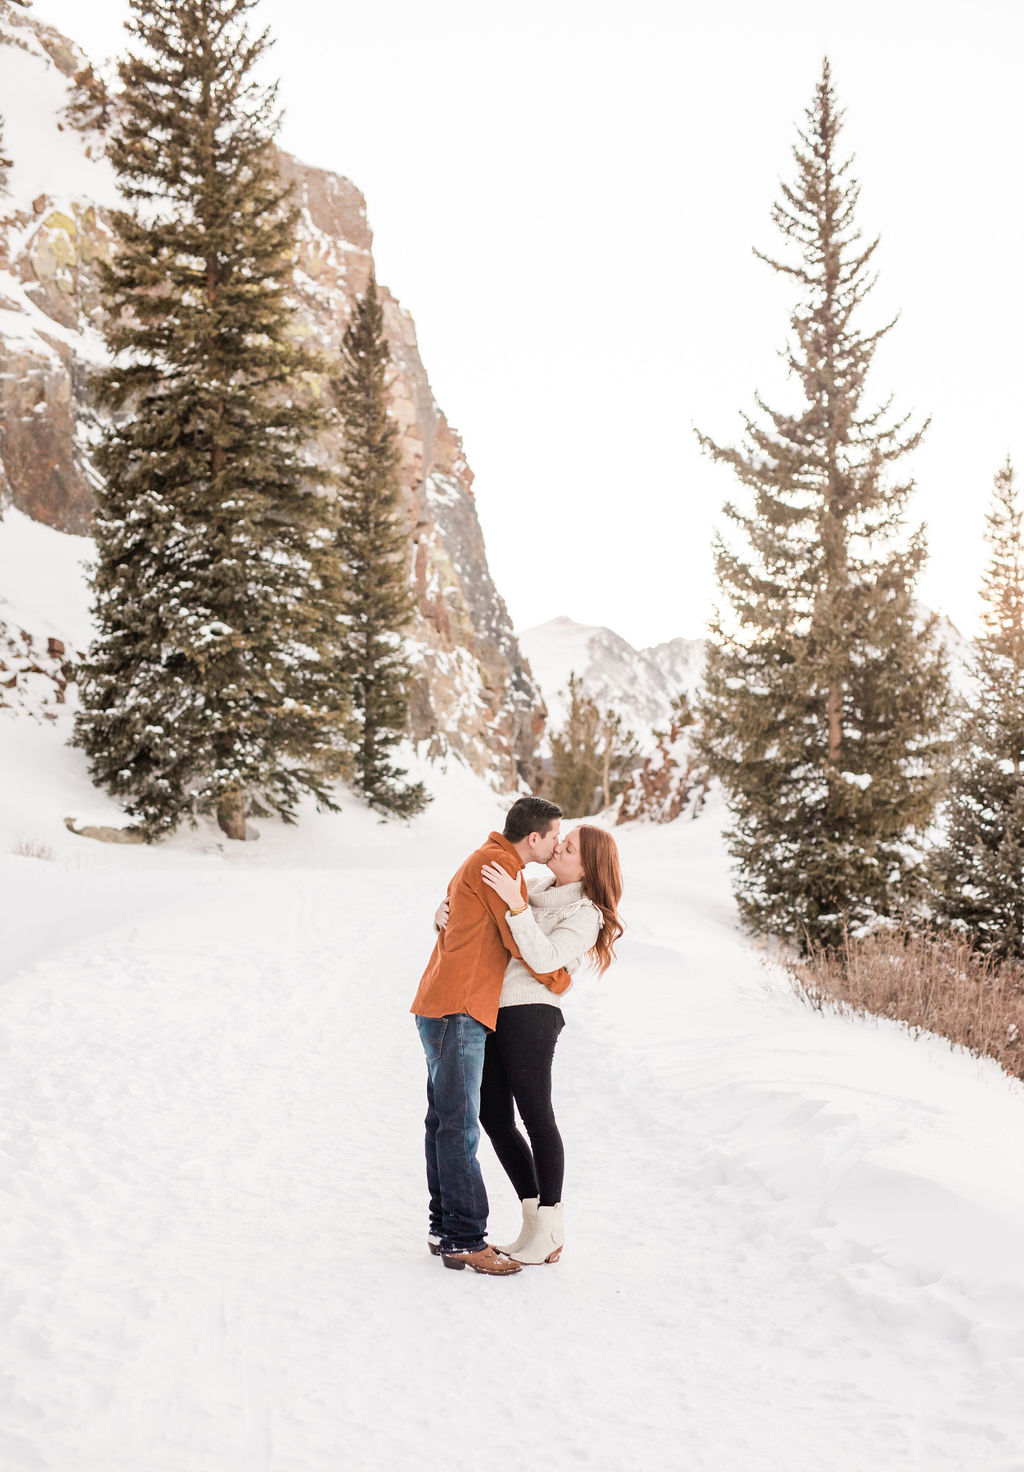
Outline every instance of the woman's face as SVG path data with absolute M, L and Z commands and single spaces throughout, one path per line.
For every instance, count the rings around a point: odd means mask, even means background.
M 584 871 L 580 852 L 579 829 L 572 829 L 565 838 L 560 840 L 548 864 L 558 884 L 563 884 L 577 882 L 583 878 Z

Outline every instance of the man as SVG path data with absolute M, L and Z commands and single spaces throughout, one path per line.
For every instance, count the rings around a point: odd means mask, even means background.
M 506 1275 L 520 1270 L 520 1264 L 494 1251 L 485 1241 L 488 1202 L 476 1154 L 479 1137 L 479 1102 L 486 1036 L 495 1026 L 503 977 L 510 958 L 522 959 L 507 923 L 505 903 L 481 879 L 483 865 L 496 862 L 517 878 L 529 862 L 547 863 L 556 850 L 561 809 L 539 797 L 523 797 L 509 809 L 502 834 L 492 832 L 484 845 L 468 857 L 447 887 L 448 921 L 441 929 L 412 1006 L 427 1062 L 426 1166 L 430 1203 L 430 1250 L 454 1270 L 468 1266 L 488 1275 Z M 559 995 L 572 983 L 567 971 L 536 978 Z M 521 877 L 522 910 L 527 906 L 526 894 Z

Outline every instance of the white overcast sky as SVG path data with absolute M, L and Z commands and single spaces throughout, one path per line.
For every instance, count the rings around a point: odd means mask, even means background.
M 702 632 L 714 593 L 708 545 L 723 502 L 734 491 L 729 473 L 700 456 L 694 424 L 728 442 L 757 390 L 776 397 L 792 291 L 750 252 L 777 248 L 768 213 L 780 178 L 791 176 L 791 145 L 827 52 L 847 122 L 844 140 L 863 188 L 859 219 L 866 235 L 881 234 L 879 287 L 864 309 L 865 328 L 902 314 L 875 361 L 873 393 L 932 421 L 915 463 L 914 515 L 928 524 L 931 557 L 921 596 L 969 632 L 975 627 L 984 513 L 994 472 L 1009 450 L 1024 468 L 1024 303 L 1020 282 L 1024 248 L 1020 83 L 1024 14 L 1020 0 L 863 0 L 855 7 L 822 0 L 721 0 L 717 6 L 655 0 L 521 0 L 509 7 L 464 0 L 263 0 L 254 14 L 277 38 L 272 60 L 286 113 L 281 143 L 307 161 L 348 175 L 366 195 L 379 276 L 412 313 L 436 398 L 466 443 L 492 572 L 518 628 L 561 614 L 612 627 L 638 646 Z M 34 14 L 57 25 L 99 59 L 121 50 L 127 0 L 36 0 Z

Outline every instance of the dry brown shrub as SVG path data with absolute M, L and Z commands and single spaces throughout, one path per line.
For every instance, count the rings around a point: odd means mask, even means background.
M 841 1010 L 899 1020 L 916 1033 L 929 1030 L 977 1054 L 994 1058 L 1008 1074 L 1024 1079 L 1024 964 L 998 960 L 973 949 L 966 940 L 946 935 L 899 930 L 848 940 L 840 950 L 831 952 L 815 947 L 804 960 L 790 962 L 787 967 L 796 994 L 819 1010 L 828 1004 Z
M 15 856 L 30 857 L 48 861 L 52 861 L 55 857 L 53 849 L 47 843 L 20 836 L 12 841 L 9 851 Z

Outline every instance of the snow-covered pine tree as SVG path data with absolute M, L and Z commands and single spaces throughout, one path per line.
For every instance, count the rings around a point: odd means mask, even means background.
M 95 608 L 99 634 L 84 667 L 76 741 L 87 751 L 94 778 L 120 798 L 150 840 L 200 812 L 214 812 L 229 837 L 244 838 L 246 810 L 290 817 L 303 791 L 332 808 L 330 785 L 346 766 L 339 744 L 347 714 L 335 667 L 338 567 L 328 473 L 314 463 L 305 447 L 330 418 L 304 380 L 324 367 L 293 336 L 286 292 L 291 277 L 297 215 L 279 181 L 274 157 L 275 89 L 259 87 L 252 74 L 270 41 L 246 25 L 256 0 L 131 0 L 133 51 L 118 65 L 123 92 L 110 152 L 128 208 L 115 216 L 120 245 L 104 282 L 113 366 L 99 377 L 98 395 L 114 416 L 96 458 L 106 482 L 98 496 Z
M 794 413 L 771 409 L 758 397 L 759 420 L 744 415 L 745 441 L 729 449 L 702 435 L 701 444 L 716 460 L 731 467 L 751 498 L 750 509 L 725 506 L 738 535 L 716 540 L 715 557 L 721 604 L 713 621 L 702 710 L 704 751 L 731 804 L 731 851 L 739 861 L 737 895 L 744 920 L 759 930 L 827 946 L 840 942 L 845 930 L 899 910 L 917 866 L 910 843 L 930 820 L 940 789 L 947 679 L 933 619 L 922 621 L 915 609 L 914 585 L 926 556 L 923 531 L 905 532 L 905 509 L 912 482 L 891 483 L 889 468 L 916 447 L 923 432 L 864 403 L 865 381 L 879 342 L 894 324 L 866 334 L 857 324 L 860 307 L 875 281 L 869 269 L 878 241 L 863 245 L 854 219 L 859 190 L 836 150 L 842 122 L 827 59 L 795 151 L 796 177 L 773 210 L 773 221 L 795 251 L 788 261 L 755 254 L 799 287 L 787 364 L 800 393 Z
M 983 624 L 972 662 L 975 691 L 958 729 L 951 780 L 947 838 L 934 859 L 936 913 L 964 929 L 980 948 L 1003 957 L 1024 958 L 1024 524 L 1010 458 L 997 474 L 985 532 L 991 555 L 982 583 Z
M 69 99 L 63 115 L 72 126 L 82 131 L 95 130 L 105 132 L 111 125 L 114 108 L 114 99 L 105 77 L 95 69 L 91 62 L 74 74 Z
M 572 671 L 567 686 L 568 706 L 564 723 L 551 737 L 552 759 L 551 799 L 570 815 L 585 816 L 608 806 L 621 794 L 631 773 L 638 763 L 638 746 L 634 733 L 626 728 L 622 718 L 609 710 L 602 712 L 594 699 L 585 693 L 581 679 Z
M 343 433 L 338 499 L 338 546 L 345 573 L 341 605 L 346 627 L 342 668 L 351 683 L 356 728 L 353 753 L 354 783 L 374 809 L 408 817 L 422 810 L 429 800 L 422 783 L 403 783 L 406 771 L 393 763 L 394 747 L 407 735 L 410 674 L 400 634 L 413 615 L 409 577 L 410 543 L 402 518 L 397 428 L 389 412 L 388 374 L 391 360 L 373 271 L 365 291 L 357 300 L 342 342 L 335 392 Z

